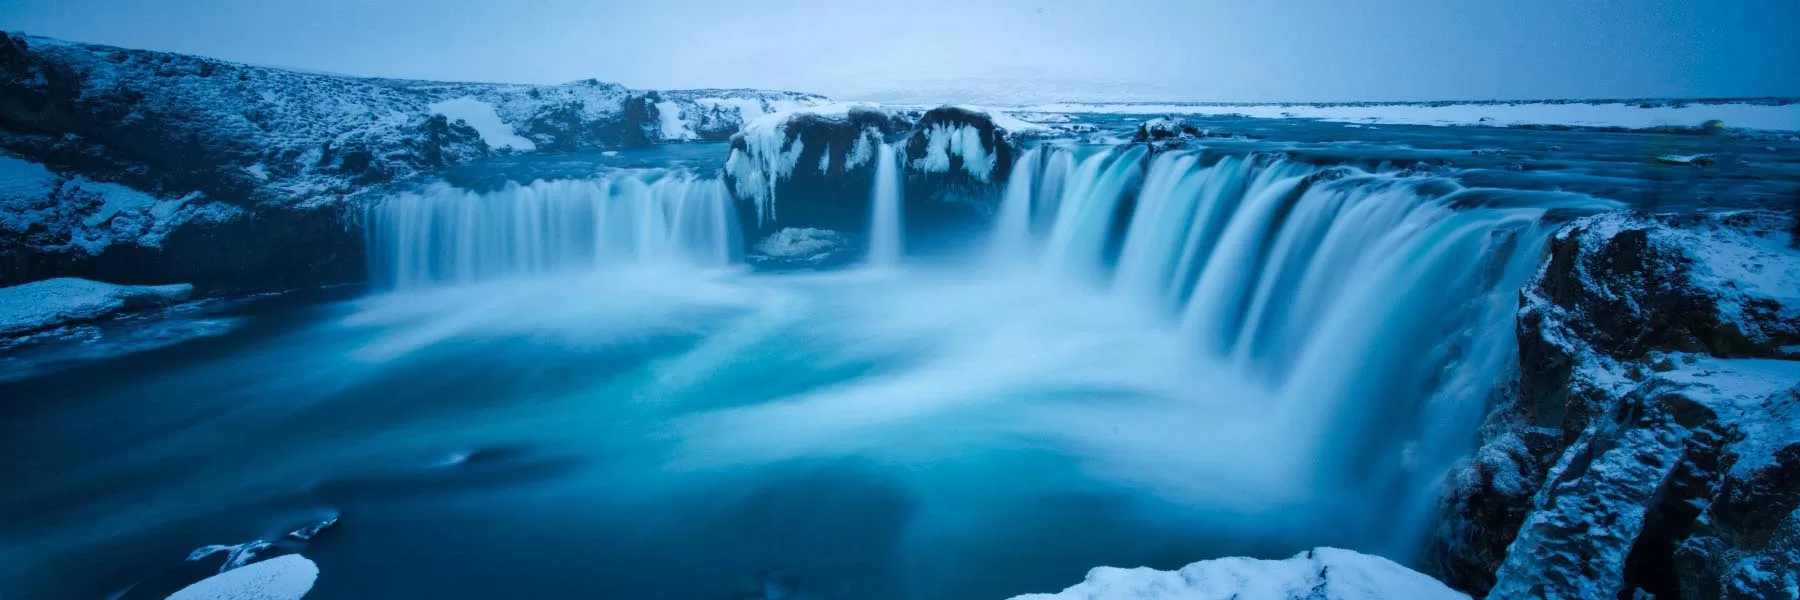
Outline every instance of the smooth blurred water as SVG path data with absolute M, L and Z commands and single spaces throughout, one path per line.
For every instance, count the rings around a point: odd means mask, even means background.
M 681 172 L 629 171 L 475 191 L 442 186 L 402 194 L 370 209 L 377 293 L 354 298 L 277 298 L 235 309 L 234 329 L 217 336 L 0 385 L 0 473 L 11 487 L 0 500 L 0 593 L 25 598 L 160 597 L 190 550 L 208 544 L 236 544 L 337 514 L 341 521 L 304 550 L 322 569 L 314 597 L 983 598 L 1062 588 L 1096 565 L 1171 567 L 1224 554 L 1279 556 L 1326 544 L 1408 558 L 1418 545 L 1439 478 L 1468 448 L 1487 395 L 1508 369 L 1515 298 L 1557 216 L 1611 207 L 1587 196 L 1469 189 L 1451 180 L 1318 167 L 1264 155 L 1204 162 L 1198 153 L 1046 148 L 1026 152 L 1002 199 L 990 249 L 956 266 L 772 275 L 733 265 L 735 217 L 717 181 Z

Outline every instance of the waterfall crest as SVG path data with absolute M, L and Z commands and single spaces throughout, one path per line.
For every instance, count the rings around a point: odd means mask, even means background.
M 1511 363 L 1515 298 L 1555 225 L 1544 218 L 1552 209 L 1580 211 L 1611 208 L 1610 202 L 1572 194 L 1464 189 L 1451 179 L 1366 172 L 1346 167 L 1323 167 L 1266 155 L 1225 156 L 1208 165 L 1198 151 L 1165 151 L 1148 158 L 1140 145 L 1079 157 L 1070 149 L 1045 147 L 1028 151 L 1008 183 L 993 234 L 995 264 L 1037 261 L 1046 273 L 1095 282 L 1123 300 L 1157 310 L 1219 369 L 1265 390 L 1259 408 L 1290 437 L 1296 459 L 1313 461 L 1311 481 L 1320 488 L 1364 490 L 1362 501 L 1395 507 L 1408 517 L 1371 527 L 1369 537 L 1389 540 L 1389 551 L 1404 556 L 1421 532 L 1401 525 L 1424 522 L 1437 482 L 1466 451 L 1492 389 Z M 1470 202 L 1497 195 L 1509 196 L 1507 202 Z M 1075 167 L 1052 175 L 1056 163 Z
M 387 198 L 368 209 L 372 276 L 378 287 L 397 288 L 481 282 L 500 278 L 599 268 L 608 264 L 658 263 L 713 267 L 731 265 L 740 255 L 738 215 L 722 182 L 680 172 L 650 170 L 620 172 L 592 179 L 539 181 L 526 185 L 510 184 L 491 192 L 475 192 L 441 184 Z

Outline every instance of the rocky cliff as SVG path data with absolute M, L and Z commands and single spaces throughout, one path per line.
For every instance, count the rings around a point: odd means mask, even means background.
M 0 34 L 0 211 L 0 286 L 68 274 L 127 283 L 193 282 L 205 289 L 257 290 L 362 280 L 361 240 L 344 199 L 379 185 L 499 154 L 579 151 L 728 138 L 748 119 L 823 102 L 817 95 L 749 90 L 640 91 L 592 80 L 549 86 L 390 80 L 282 70 L 183 55 Z
M 1613 213 L 1578 220 L 1554 238 L 1541 271 L 1523 293 L 1519 324 L 1519 378 L 1488 418 L 1480 451 L 1452 483 L 1432 567 L 1458 588 L 1496 598 L 1631 598 L 1640 591 L 1661 598 L 1794 598 L 1800 569 L 1800 252 L 1793 248 L 1793 215 L 1754 211 L 1683 216 L 1647 216 Z

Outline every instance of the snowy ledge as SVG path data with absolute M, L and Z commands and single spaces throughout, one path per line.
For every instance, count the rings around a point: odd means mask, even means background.
M 166 305 L 187 299 L 194 288 L 187 284 L 152 286 L 125 286 L 75 278 L 58 278 L 29 283 L 0 289 L 0 336 L 12 336 L 106 317 L 124 310 Z
M 1367 600 L 1397 599 L 1420 600 L 1465 600 L 1469 597 L 1453 590 L 1438 581 L 1383 558 L 1335 548 L 1320 548 L 1283 560 L 1262 560 L 1238 557 L 1228 557 L 1192 563 L 1176 571 L 1161 571 L 1143 567 L 1131 569 L 1101 567 L 1091 570 L 1083 582 L 1057 593 L 1016 596 L 1013 600 Z
M 319 572 L 316 564 L 301 555 L 289 554 L 237 568 L 194 583 L 170 595 L 166 600 L 300 600 L 312 589 Z

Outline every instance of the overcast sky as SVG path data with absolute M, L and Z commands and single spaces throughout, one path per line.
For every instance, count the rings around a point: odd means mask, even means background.
M 201 54 L 244 62 L 363 75 L 434 79 L 550 83 L 593 77 L 642 88 L 747 87 L 794 89 L 851 97 L 890 97 L 910 89 L 971 87 L 1078 96 L 1097 92 L 1189 100 L 1298 101 L 1741 96 L 1800 95 L 1800 0 L 794 0 L 0 0 L 0 28 L 74 40 Z

